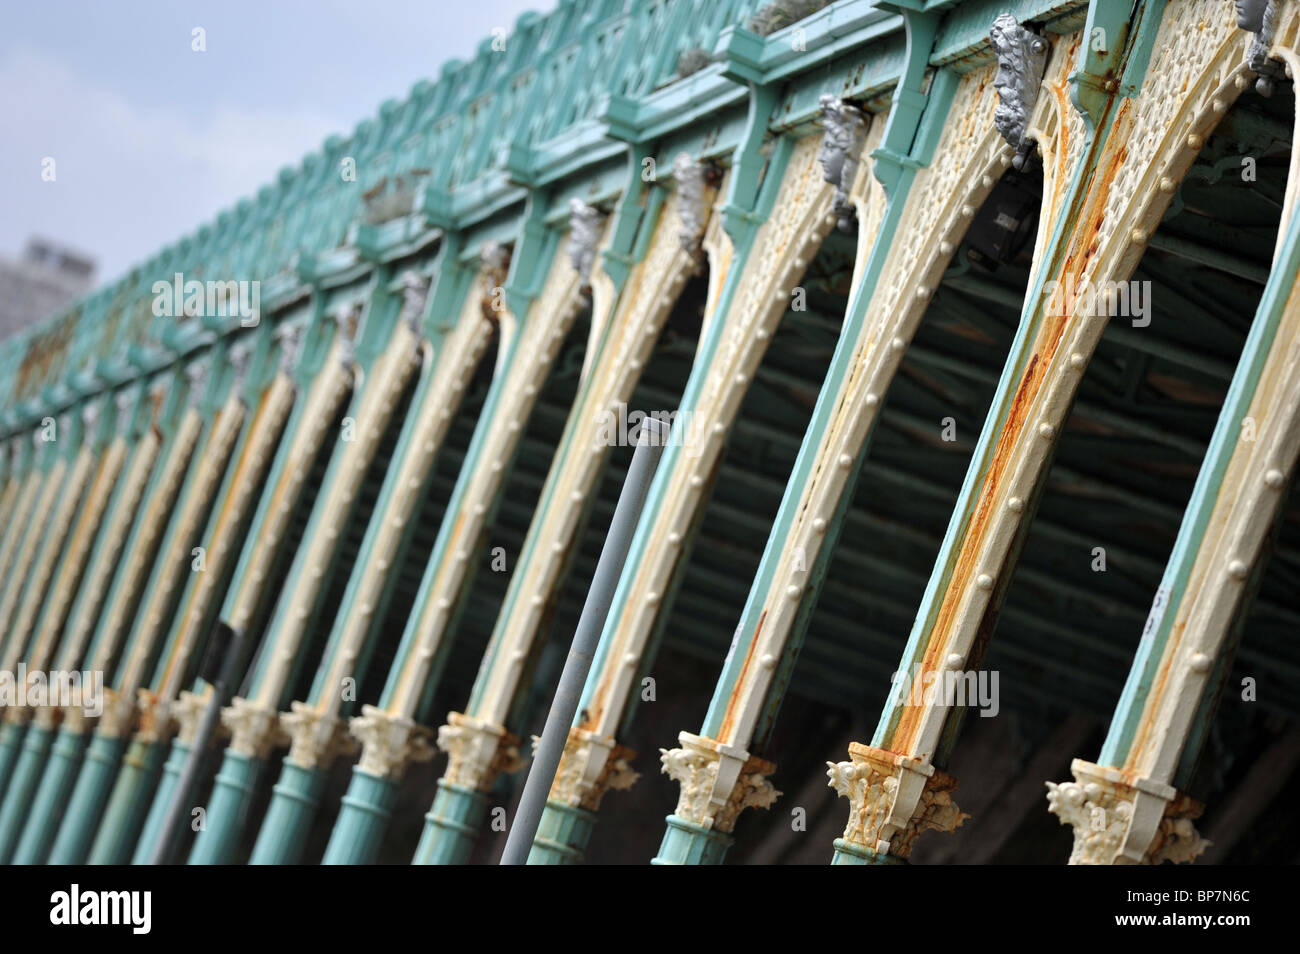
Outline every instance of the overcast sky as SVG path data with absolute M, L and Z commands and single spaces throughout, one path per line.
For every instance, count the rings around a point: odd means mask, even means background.
M 16 255 L 30 234 L 40 234 L 91 254 L 99 263 L 96 284 L 103 284 L 258 188 L 335 133 L 347 134 L 386 98 L 404 99 L 415 81 L 435 78 L 443 61 L 469 57 L 495 26 L 511 31 L 520 12 L 551 10 L 554 0 L 43 0 L 6 4 L 0 16 L 0 256 Z M 55 159 L 55 182 L 41 180 L 43 158 Z M 205 30 L 206 53 L 191 50 L 195 27 Z

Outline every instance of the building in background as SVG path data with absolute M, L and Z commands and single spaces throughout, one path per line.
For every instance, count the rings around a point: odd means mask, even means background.
M 96 266 L 94 259 L 56 242 L 32 236 L 19 257 L 15 258 L 0 255 L 0 341 L 22 329 L 53 315 L 90 290 L 93 284 Z

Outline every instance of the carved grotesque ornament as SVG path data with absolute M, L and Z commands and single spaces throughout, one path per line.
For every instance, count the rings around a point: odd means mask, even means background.
M 999 99 L 994 118 L 994 125 L 1005 140 L 1017 150 L 1012 165 L 1022 170 L 1034 145 L 1027 135 L 1028 126 L 1046 66 L 1049 45 L 1046 39 L 1019 24 L 1011 14 L 1005 12 L 996 18 L 990 32 L 990 44 L 999 66 L 993 83 Z

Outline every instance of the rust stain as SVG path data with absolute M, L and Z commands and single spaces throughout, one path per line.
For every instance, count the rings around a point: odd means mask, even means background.
M 728 706 L 717 736 L 718 740 L 723 741 L 729 739 L 737 715 L 736 708 L 739 701 L 739 691 L 745 684 L 747 675 L 752 665 L 755 653 L 760 641 L 759 638 L 768 612 L 764 610 L 751 636 L 744 661 L 735 681 L 733 691 L 728 701 Z
M 926 638 L 921 667 L 922 674 L 939 671 L 959 620 L 960 603 L 971 589 L 1003 483 L 1009 478 L 1014 450 L 1019 446 L 1062 340 L 1076 322 L 1072 304 L 1067 313 L 1054 316 L 1043 301 L 1041 322 L 1028 360 L 1000 432 L 931 631 Z M 1120 107 L 1094 172 L 1077 200 L 1079 212 L 1062 264 L 1053 277 L 1065 284 L 1072 277 L 1078 286 L 1088 274 L 1100 247 L 1100 233 L 1105 221 L 1107 203 L 1116 175 L 1125 163 L 1131 119 L 1128 99 Z M 890 749 L 912 755 L 926 710 L 922 707 L 904 707 L 889 740 Z M 996 614 L 996 598 L 990 600 L 985 618 L 980 622 L 975 650 L 982 651 L 979 641 L 987 642 Z M 1000 578 L 1001 567 L 985 568 Z

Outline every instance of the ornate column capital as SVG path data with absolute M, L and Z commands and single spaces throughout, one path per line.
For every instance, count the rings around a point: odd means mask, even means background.
M 391 713 L 371 705 L 362 705 L 362 715 L 350 720 L 351 735 L 360 742 L 362 754 L 358 764 L 362 771 L 375 776 L 394 780 L 400 777 L 408 764 L 432 760 L 436 751 L 430 740 L 433 732 L 409 718 Z
M 137 703 L 140 715 L 139 726 L 136 736 L 139 740 L 147 742 L 162 742 L 168 738 L 173 727 L 172 708 L 173 704 L 171 700 L 164 699 L 151 689 L 137 689 Z
M 1119 770 L 1076 759 L 1070 765 L 1075 782 L 1047 783 L 1049 811 L 1074 828 L 1074 844 L 1069 864 L 1158 864 L 1167 859 L 1176 863 L 1191 862 L 1209 846 L 1192 825 L 1204 807 L 1168 785 L 1146 778 L 1134 778 Z
M 286 741 L 281 729 L 277 712 L 257 702 L 237 697 L 222 712 L 222 721 L 231 732 L 230 750 L 245 756 L 264 760 L 277 745 Z
M 213 690 L 209 688 L 202 693 L 197 693 L 186 690 L 181 692 L 175 702 L 171 703 L 170 708 L 177 725 L 176 739 L 187 745 L 192 745 L 197 735 L 198 728 L 209 701 L 209 693 Z M 225 728 L 219 721 L 217 730 L 224 734 Z
M 782 794 L 774 788 L 767 777 L 775 771 L 775 764 L 713 740 L 682 731 L 679 735 L 680 748 L 660 750 L 662 771 L 680 784 L 681 790 L 675 812 L 678 817 L 720 832 L 731 832 L 741 811 L 749 807 L 769 808 Z
M 449 784 L 482 791 L 489 790 L 500 773 L 518 771 L 527 763 L 518 750 L 519 739 L 507 731 L 504 727 L 453 711 L 449 716 L 449 722 L 438 729 L 437 746 L 449 755 L 449 763 L 442 779 Z
M 843 836 L 844 840 L 866 847 L 876 854 L 905 859 L 909 857 L 917 837 L 926 830 L 953 831 L 969 816 L 961 812 L 951 797 L 958 784 L 953 777 L 922 760 L 858 743 L 850 743 L 850 761 L 828 764 L 829 785 L 850 801 L 850 817 Z
M 293 701 L 289 712 L 279 714 L 280 727 L 290 742 L 289 760 L 302 769 L 327 771 L 338 756 L 355 754 L 359 746 L 356 739 L 349 735 L 345 723 L 332 713 L 319 711 L 305 702 Z
M 115 689 L 105 688 L 103 692 L 103 710 L 98 722 L 98 730 L 103 734 L 120 738 L 128 736 L 134 727 L 135 717 L 137 712 L 134 698 L 128 693 L 123 693 Z M 80 710 L 70 710 L 65 718 L 68 723 L 74 722 L 73 713 Z
M 611 737 L 600 736 L 588 730 L 571 727 L 560 763 L 549 796 L 551 800 L 592 811 L 597 811 L 604 794 L 610 789 L 625 790 L 633 786 L 641 776 L 629 765 L 636 752 L 619 744 Z M 534 751 L 539 737 L 534 737 Z

